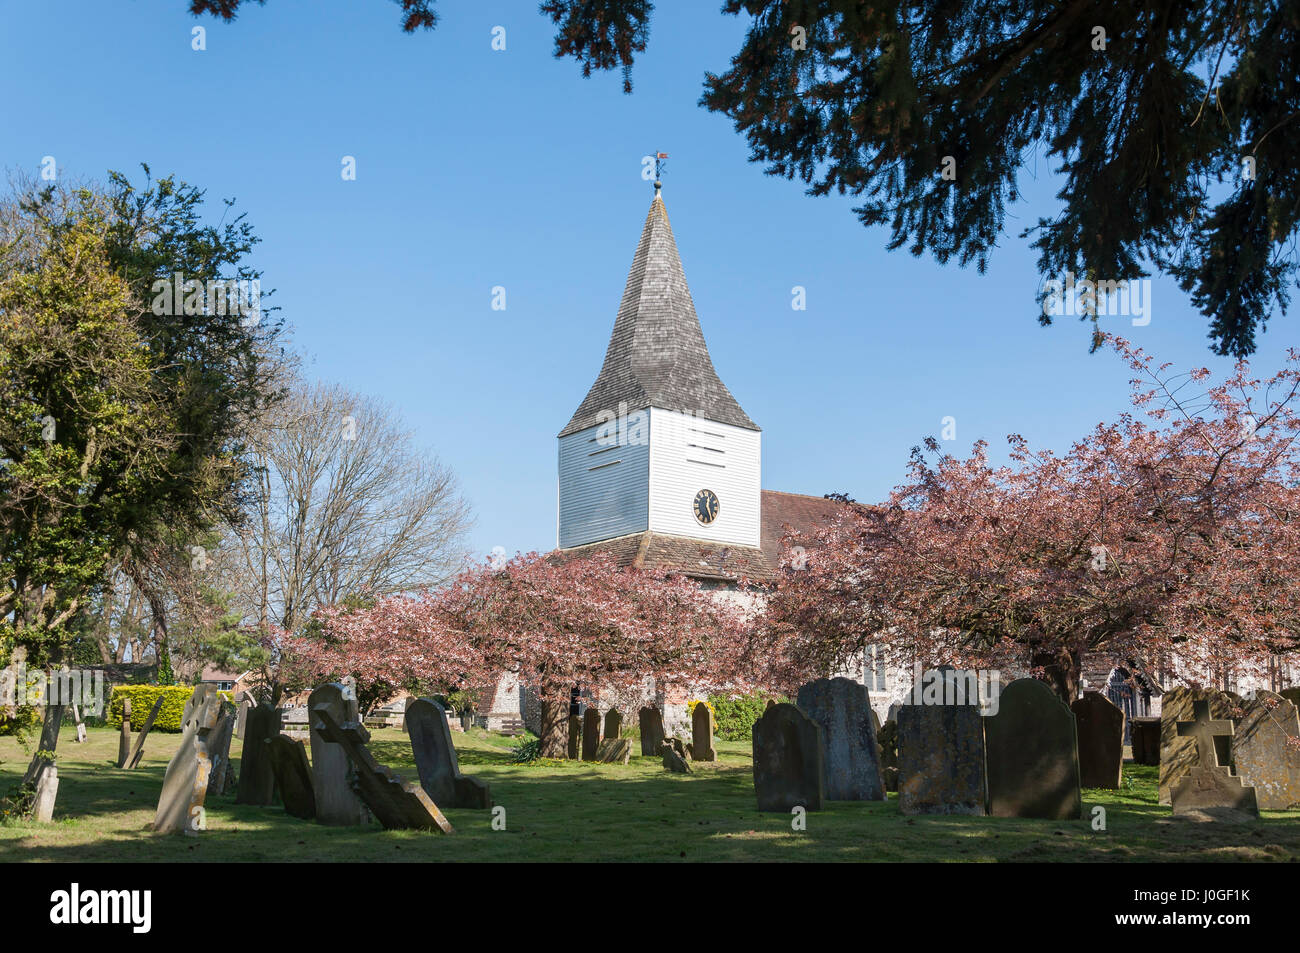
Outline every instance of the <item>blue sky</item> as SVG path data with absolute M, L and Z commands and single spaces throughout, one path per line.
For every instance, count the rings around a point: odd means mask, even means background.
M 956 418 L 956 449 L 1018 431 L 1037 445 L 1059 448 L 1127 406 L 1127 370 L 1110 354 L 1088 355 L 1087 325 L 1068 318 L 1045 330 L 1036 324 L 1034 255 L 1016 233 L 1055 208 L 1049 162 L 1031 162 L 1005 238 L 985 274 L 885 250 L 886 233 L 859 226 L 850 199 L 807 197 L 799 184 L 764 176 L 728 120 L 697 106 L 705 70 L 722 71 L 742 38 L 746 21 L 718 14 L 716 3 L 659 0 L 648 52 L 633 70 L 634 94 L 623 95 L 619 73 L 583 79 L 576 63 L 553 59 L 551 28 L 531 2 L 441 0 L 436 31 L 403 35 L 398 6 L 378 0 L 277 0 L 248 8 L 233 25 L 189 16 L 186 0 L 16 2 L 0 3 L 0 77 L 10 92 L 0 124 L 0 165 L 33 172 L 51 154 L 63 175 L 95 178 L 111 168 L 135 174 L 141 161 L 239 203 L 264 240 L 255 255 L 313 375 L 388 400 L 427 446 L 457 471 L 478 518 L 470 544 L 477 551 L 549 549 L 555 541 L 556 436 L 596 378 L 652 189 L 641 177 L 641 158 L 657 149 L 670 153 L 663 191 L 695 302 L 719 374 L 763 432 L 764 487 L 815 494 L 843 490 L 862 500 L 879 500 L 902 478 L 909 449 Z M 1228 367 L 1206 348 L 1205 323 L 1171 280 L 1155 278 L 1148 326 L 1113 317 L 1106 325 L 1180 366 Z M 1284 317 L 1263 337 L 1256 367 L 1271 372 L 1294 337 Z M 791 288 L 807 288 L 807 310 L 791 310 Z M 491 310 L 492 287 L 506 287 L 507 310 Z M 342 157 L 356 157 L 356 181 L 341 179 Z M 193 26 L 206 27 L 206 51 L 191 49 Z M 495 26 L 505 27 L 506 51 L 491 49 Z

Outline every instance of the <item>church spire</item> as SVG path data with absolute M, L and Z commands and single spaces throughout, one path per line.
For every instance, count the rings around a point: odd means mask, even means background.
M 693 304 L 662 197 L 661 182 L 656 178 L 653 198 L 633 260 L 601 371 L 582 403 L 561 433 L 562 437 L 598 424 L 602 410 L 613 414 L 652 407 L 695 415 L 701 418 L 756 431 L 761 429 L 749 418 L 719 378 L 713 366 Z

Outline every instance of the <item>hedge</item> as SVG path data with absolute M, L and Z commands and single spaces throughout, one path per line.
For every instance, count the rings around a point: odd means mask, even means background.
M 715 714 L 715 733 L 721 739 L 731 741 L 749 740 L 752 735 L 752 725 L 763 715 L 769 698 L 778 702 L 786 701 L 785 697 L 762 694 L 754 694 L 731 698 L 721 695 L 712 695 L 707 699 Z
M 153 730 L 176 733 L 182 730 L 181 721 L 185 706 L 195 690 L 192 686 L 122 685 L 113 688 L 110 700 L 108 722 L 111 727 L 120 729 L 122 720 L 123 699 L 130 697 L 132 707 L 131 726 L 134 731 L 142 729 L 150 711 L 160 695 L 165 699 L 154 722 Z M 228 698 L 230 693 L 222 692 L 222 696 Z

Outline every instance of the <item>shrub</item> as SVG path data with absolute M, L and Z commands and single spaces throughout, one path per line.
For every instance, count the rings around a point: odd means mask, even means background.
M 132 707 L 131 724 L 132 730 L 140 730 L 159 696 L 165 698 L 153 726 L 153 730 L 175 733 L 182 730 L 181 720 L 186 703 L 195 689 L 191 686 L 122 685 L 113 688 L 109 706 L 108 722 L 111 727 L 120 728 L 122 723 L 123 699 L 130 697 Z
M 731 698 L 720 695 L 709 696 L 708 702 L 714 711 L 716 736 L 726 741 L 741 741 L 750 739 L 753 725 L 762 715 L 770 698 L 778 702 L 786 701 L 783 697 L 759 693 Z

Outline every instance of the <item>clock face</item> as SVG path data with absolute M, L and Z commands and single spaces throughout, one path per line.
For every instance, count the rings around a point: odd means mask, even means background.
M 719 499 L 711 490 L 703 489 L 696 494 L 694 501 L 693 510 L 696 518 L 702 525 L 709 525 L 716 519 L 719 509 Z

